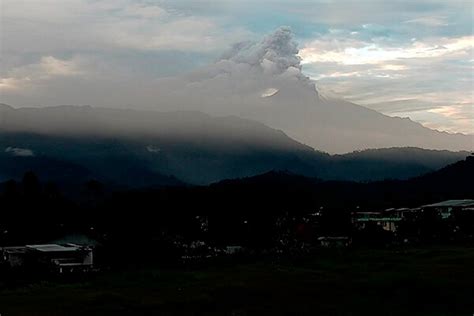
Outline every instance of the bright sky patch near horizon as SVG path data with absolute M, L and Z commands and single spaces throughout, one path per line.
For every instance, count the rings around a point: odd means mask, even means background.
M 0 10 L 1 25 L 0 32 L 0 102 L 20 106 L 79 104 L 122 107 L 148 105 L 152 101 L 140 99 L 140 86 L 151 83 L 158 78 L 182 74 L 213 62 L 235 42 L 257 40 L 284 24 L 291 27 L 299 44 L 304 73 L 317 81 L 317 85 L 323 94 L 333 94 L 392 116 L 408 117 L 429 127 L 450 132 L 474 133 L 474 62 L 473 5 L 471 1 L 441 0 L 384 1 L 380 0 L 354 1 L 319 0 L 313 1 L 221 1 L 69 0 L 2 0 Z M 127 96 L 121 104 L 110 104 L 106 97 L 120 90 Z

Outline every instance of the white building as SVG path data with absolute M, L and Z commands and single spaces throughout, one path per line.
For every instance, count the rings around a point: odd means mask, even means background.
M 37 245 L 27 245 L 19 247 L 10 247 L 0 248 L 2 254 L 1 258 L 10 268 L 21 268 L 43 270 L 47 270 L 51 272 L 62 273 L 85 272 L 90 271 L 93 265 L 93 251 L 91 247 L 85 246 L 81 246 L 74 244 L 66 244 L 62 245 L 56 244 L 41 244 Z

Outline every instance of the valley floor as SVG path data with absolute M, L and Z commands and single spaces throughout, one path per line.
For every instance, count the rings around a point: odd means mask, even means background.
M 472 315 L 474 311 L 474 248 L 462 247 L 434 247 L 427 249 L 379 250 L 329 250 L 297 262 L 275 262 L 269 259 L 253 263 L 217 264 L 212 266 L 171 269 L 152 267 L 136 267 L 103 272 L 86 280 L 70 282 L 40 282 L 32 285 L 0 290 L 0 312 L 2 316 L 19 315 L 405 315 Z

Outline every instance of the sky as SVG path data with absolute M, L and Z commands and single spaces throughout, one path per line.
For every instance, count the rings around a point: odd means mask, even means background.
M 299 50 L 303 73 L 315 81 L 321 95 L 334 95 L 392 116 L 408 117 L 430 128 L 451 132 L 474 133 L 474 65 L 473 4 L 469 1 L 444 0 L 378 1 L 297 0 L 289 1 L 213 1 L 69 0 L 1 0 L 0 33 L 0 101 L 15 106 L 41 106 L 71 104 L 89 104 L 95 106 L 148 107 L 160 99 L 160 93 L 152 94 L 155 85 L 160 85 L 160 78 L 182 76 L 220 60 L 235 43 L 260 40 L 282 26 L 290 27 Z

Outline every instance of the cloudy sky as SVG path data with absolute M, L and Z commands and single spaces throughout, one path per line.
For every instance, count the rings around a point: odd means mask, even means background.
M 159 96 L 144 98 L 143 90 L 150 91 L 159 78 L 181 75 L 217 61 L 235 42 L 256 41 L 283 25 L 291 27 L 300 50 L 304 74 L 316 80 L 318 88 L 323 94 L 335 95 L 393 116 L 409 117 L 429 127 L 452 132 L 474 133 L 473 77 L 474 65 L 473 4 L 469 1 L 444 0 L 376 1 L 325 0 L 261 1 L 227 1 L 81 0 L 1 0 L 1 35 L 0 101 L 15 106 L 82 104 L 123 107 L 152 105 Z

